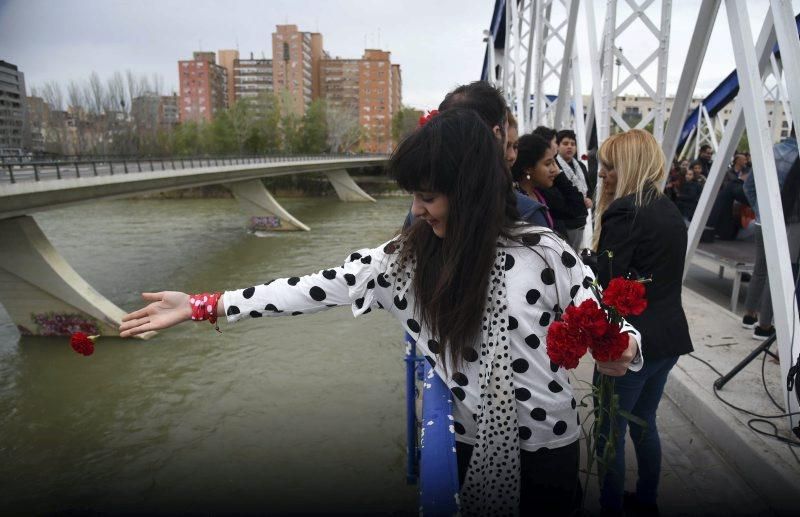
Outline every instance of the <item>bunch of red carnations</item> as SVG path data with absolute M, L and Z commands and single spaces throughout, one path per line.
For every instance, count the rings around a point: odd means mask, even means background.
M 641 314 L 647 306 L 645 295 L 645 287 L 641 281 L 621 278 L 613 278 L 603 293 L 600 303 L 593 299 L 584 300 L 581 304 L 568 306 L 561 319 L 552 323 L 547 334 L 547 354 L 553 362 L 567 369 L 574 369 L 583 355 L 589 350 L 595 360 L 603 362 L 618 360 L 628 347 L 628 334 L 620 331 L 624 316 Z
M 639 315 L 647 308 L 644 284 L 648 280 L 630 280 L 622 278 L 613 278 L 600 297 L 595 285 L 591 286 L 599 302 L 590 298 L 577 305 L 572 305 L 567 308 L 560 321 L 553 322 L 549 328 L 546 341 L 548 355 L 554 363 L 568 369 L 576 368 L 580 359 L 589 351 L 596 361 L 605 362 L 618 360 L 627 349 L 629 341 L 628 334 L 621 330 L 624 316 Z M 591 429 L 587 434 L 587 450 L 593 452 L 594 444 L 600 446 L 597 452 L 598 478 L 602 485 L 612 457 L 616 455 L 615 446 L 618 430 L 616 424 L 618 416 L 634 421 L 639 425 L 646 426 L 645 422 L 629 412 L 619 408 L 618 397 L 614 395 L 614 377 L 598 373 L 590 395 L 594 400 L 594 409 L 589 416 L 593 417 Z M 587 487 L 595 458 L 594 453 L 590 452 L 587 460 L 586 481 Z M 582 400 L 580 406 L 588 406 Z

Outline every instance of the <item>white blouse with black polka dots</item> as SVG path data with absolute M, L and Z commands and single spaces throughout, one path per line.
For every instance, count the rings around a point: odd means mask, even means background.
M 579 438 L 579 425 L 575 399 L 566 370 L 552 363 L 547 356 L 545 343 L 548 327 L 560 309 L 594 296 L 589 286 L 595 280 L 591 270 L 580 261 L 571 248 L 553 233 L 537 228 L 539 244 L 524 246 L 514 241 L 498 243 L 507 251 L 506 278 L 513 375 L 519 425 L 520 448 L 528 451 L 566 446 Z M 478 380 L 478 343 L 467 350 L 464 363 L 458 371 L 451 367 L 438 342 L 418 321 L 413 290 L 403 291 L 395 284 L 389 264 L 396 259 L 397 246 L 393 240 L 377 248 L 360 250 L 351 254 L 343 265 L 301 277 L 285 278 L 235 291 L 226 291 L 222 297 L 229 324 L 248 317 L 295 315 L 314 313 L 333 306 L 351 305 L 355 316 L 368 313 L 374 308 L 384 309 L 394 315 L 417 342 L 418 348 L 454 394 L 454 427 L 457 440 L 471 445 L 475 443 L 477 408 L 480 399 Z M 632 334 L 640 344 L 640 334 L 626 322 L 622 330 Z M 629 368 L 635 372 L 643 366 L 641 361 Z

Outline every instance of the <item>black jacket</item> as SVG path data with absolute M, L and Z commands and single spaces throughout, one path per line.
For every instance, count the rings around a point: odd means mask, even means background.
M 564 173 L 559 173 L 556 177 L 553 186 L 547 189 L 541 189 L 540 191 L 545 200 L 551 216 L 554 222 L 554 230 L 562 236 L 566 236 L 566 230 L 578 229 L 584 226 L 587 214 L 587 210 L 582 193 L 575 187 Z
M 630 316 L 626 318 L 642 334 L 642 351 L 645 359 L 658 359 L 685 354 L 693 351 L 688 325 L 681 301 L 682 279 L 687 243 L 687 230 L 683 218 L 675 205 L 665 195 L 660 195 L 654 200 L 642 207 L 636 207 L 634 194 L 613 201 L 603 215 L 598 251 L 598 274 L 601 285 L 605 288 L 612 277 L 623 276 L 629 273 L 636 277 L 652 278 L 651 282 L 646 284 L 647 309 L 639 316 Z M 612 261 L 603 251 L 613 251 Z

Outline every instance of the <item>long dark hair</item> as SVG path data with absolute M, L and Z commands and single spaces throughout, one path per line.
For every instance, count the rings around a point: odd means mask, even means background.
M 449 206 L 444 239 L 439 239 L 425 221 L 419 220 L 403 231 L 404 242 L 401 260 L 416 260 L 416 270 L 412 283 L 420 319 L 448 355 L 456 369 L 460 366 L 465 349 L 474 344 L 480 333 L 488 286 L 489 272 L 494 263 L 498 237 L 510 237 L 509 230 L 516 222 L 514 200 L 504 158 L 493 133 L 479 115 L 468 109 L 454 108 L 438 114 L 422 128 L 413 133 L 397 147 L 390 161 L 389 170 L 399 186 L 408 191 L 434 192 L 447 196 Z
M 518 143 L 518 153 L 517 158 L 511 170 L 514 181 L 519 181 L 524 174 L 526 169 L 533 167 L 544 157 L 546 152 L 550 149 L 550 142 L 534 134 L 528 134 L 519 138 Z

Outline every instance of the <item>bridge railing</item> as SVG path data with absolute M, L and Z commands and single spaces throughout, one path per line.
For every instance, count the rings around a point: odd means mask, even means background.
M 21 179 L 36 181 L 122 174 L 236 165 L 246 165 L 266 163 L 284 163 L 315 160 L 332 160 L 386 157 L 382 154 L 361 154 L 246 155 L 234 156 L 191 156 L 169 157 L 103 157 L 39 160 L 27 160 L 23 157 L 4 157 L 0 162 L 0 166 L 7 175 L 7 180 L 12 184 Z

